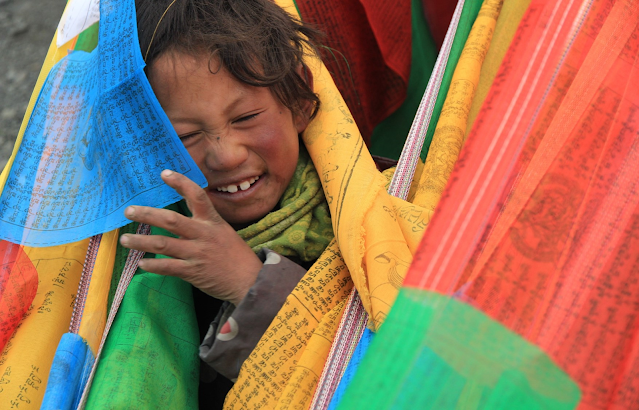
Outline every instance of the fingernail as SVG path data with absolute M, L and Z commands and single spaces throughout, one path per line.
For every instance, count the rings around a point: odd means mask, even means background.
M 127 246 L 129 243 L 129 239 L 128 235 L 124 235 L 120 237 L 120 242 L 123 246 Z
M 132 206 L 130 206 L 125 209 L 125 216 L 130 219 L 130 218 L 134 216 L 135 212 L 135 208 Z
M 172 172 L 174 171 L 170 170 L 167 169 L 162 171 L 161 176 L 166 177 L 170 176 L 174 173 Z

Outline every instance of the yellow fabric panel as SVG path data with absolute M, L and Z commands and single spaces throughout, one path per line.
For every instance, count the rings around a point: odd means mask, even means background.
M 417 204 L 409 202 L 390 196 L 390 202 L 393 208 L 393 211 L 402 232 L 403 233 L 408 233 L 404 238 L 411 254 L 415 254 L 421 241 L 421 232 L 426 229 L 432 216 L 433 212 Z M 412 234 L 413 232 L 418 234 Z
M 119 228 L 104 234 L 101 240 L 91 279 L 80 326 L 78 334 L 86 340 L 94 355 L 96 356 L 108 316 L 107 307 L 107 303 L 115 259 L 116 251 L 119 235 Z
M 23 248 L 38 272 L 39 282 L 37 293 L 27 313 L 0 356 L 0 375 L 3 379 L 3 383 L 0 387 L 0 408 L 39 409 L 45 391 L 51 364 L 61 336 L 68 331 L 75 298 L 88 246 L 88 239 L 63 246 L 40 248 Z M 19 402 L 19 407 L 13 405 Z
M 412 255 L 404 237 L 412 236 L 417 243 L 426 228 L 415 223 L 405 232 L 397 221 L 398 217 L 393 201 L 386 191 L 387 179 L 378 170 L 364 143 L 345 103 L 338 91 L 328 71 L 317 58 L 307 60 L 314 77 L 314 87 L 322 102 L 320 110 L 303 135 L 304 142 L 320 176 L 331 212 L 333 226 L 340 252 L 351 274 L 352 279 L 359 292 L 364 306 L 373 320 L 372 327 L 377 330 L 397 294 L 397 289 L 388 278 L 388 265 L 376 258 L 384 252 L 392 252 L 401 263 L 393 266 L 403 278 L 412 259 Z
M 387 192 L 388 179 L 378 172 L 353 120 L 329 73 L 319 60 L 311 57 L 307 62 L 313 74 L 314 87 L 322 102 L 318 115 L 303 134 L 303 140 L 320 176 L 330 209 L 336 238 L 302 279 L 243 366 L 237 382 L 227 397 L 225 408 L 286 408 L 290 403 L 301 408 L 309 404 L 320 376 L 343 312 L 345 301 L 353 284 L 357 287 L 364 306 L 371 319 L 369 325 L 374 331 L 379 328 L 391 307 L 430 217 L 430 213 L 418 205 L 391 197 Z M 293 14 L 295 10 L 290 0 L 280 0 L 279 4 Z
M 309 403 L 331 347 L 332 341 L 344 308 L 344 303 L 351 291 L 352 284 L 348 270 L 337 248 L 336 242 L 332 241 L 314 265 L 301 280 L 290 296 L 243 366 L 238 379 L 226 399 L 225 408 L 245 409 L 261 407 L 267 409 L 277 408 L 280 398 L 285 402 L 292 400 L 282 395 L 285 390 L 293 396 L 297 403 Z M 288 385 L 294 372 L 299 379 L 299 383 L 292 382 L 294 386 L 305 386 L 295 393 Z
M 42 248 L 23 248 L 36 268 L 39 280 L 38 290 L 29 310 L 0 356 L 0 375 L 4 375 L 4 381 L 0 389 L 0 408 L 11 408 L 12 403 L 20 403 L 20 408 L 39 408 L 45 391 L 51 364 L 60 339 L 68 331 L 75 299 L 88 247 L 89 238 L 72 244 Z M 118 237 L 118 229 L 103 235 L 91 281 L 79 332 L 87 341 L 93 353 L 97 353 L 107 317 L 106 308 Z
M 480 77 L 475 96 L 470 110 L 466 132 L 467 137 L 495 78 L 498 70 L 511 43 L 514 37 L 520 22 L 529 5 L 532 0 L 511 0 L 504 2 L 495 27 L 495 32 L 481 69 Z
M 297 364 L 294 368 L 289 380 L 284 389 L 279 402 L 279 407 L 286 408 L 299 408 L 308 407 L 313 396 L 318 381 L 330 351 L 335 330 L 338 326 L 346 304 L 346 297 L 334 308 L 324 316 L 308 342 L 307 348 Z
M 503 0 L 486 0 L 482 6 L 470 32 L 453 75 L 450 86 L 433 138 L 426 160 L 414 201 L 424 206 L 430 211 L 434 211 L 445 188 L 464 142 L 469 113 L 478 84 L 483 61 L 489 48 Z

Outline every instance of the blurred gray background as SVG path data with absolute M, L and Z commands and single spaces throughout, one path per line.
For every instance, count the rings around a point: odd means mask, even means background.
M 67 0 L 0 0 L 0 171 L 4 168 L 13 148 L 26 108 L 45 56 L 65 6 Z

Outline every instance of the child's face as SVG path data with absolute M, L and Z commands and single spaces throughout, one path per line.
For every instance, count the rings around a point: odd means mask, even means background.
M 255 87 L 239 82 L 223 66 L 213 75 L 209 69 L 209 58 L 207 54 L 197 58 L 181 52 L 166 53 L 154 62 L 149 71 L 149 80 L 159 101 L 185 146 L 207 179 L 208 186 L 205 190 L 219 214 L 230 224 L 238 228 L 260 219 L 274 208 L 288 185 L 295 171 L 299 150 L 298 134 L 305 129 L 308 120 L 295 116 L 273 96 L 268 88 Z M 215 58 L 211 63 L 211 70 L 215 72 L 220 66 Z

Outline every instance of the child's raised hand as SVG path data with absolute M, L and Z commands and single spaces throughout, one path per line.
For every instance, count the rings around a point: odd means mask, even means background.
M 190 218 L 170 210 L 139 206 L 130 206 L 125 211 L 125 216 L 131 220 L 165 229 L 180 237 L 174 238 L 156 235 L 144 235 L 124 234 L 120 240 L 123 247 L 169 256 L 174 259 L 142 259 L 138 265 L 150 273 L 180 277 L 211 296 L 237 304 L 242 300 L 255 281 L 262 264 L 260 260 L 229 224 L 222 219 L 212 204 L 205 191 L 185 176 L 165 169 L 161 175 L 164 182 L 175 190 L 184 198 L 193 216 Z

